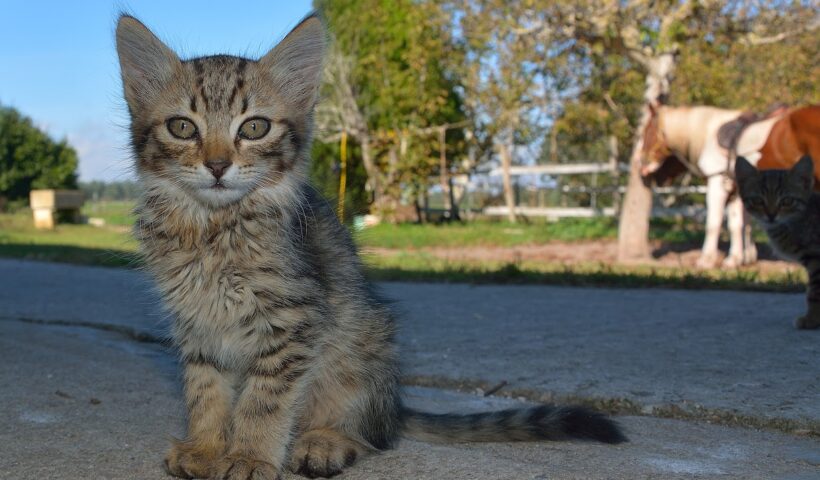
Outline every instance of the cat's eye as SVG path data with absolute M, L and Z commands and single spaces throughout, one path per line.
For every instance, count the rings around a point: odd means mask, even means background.
M 269 120 L 259 117 L 254 117 L 244 122 L 240 127 L 238 133 L 239 137 L 248 140 L 256 140 L 262 138 L 269 132 L 271 125 Z
M 174 137 L 185 140 L 191 140 L 197 133 L 197 129 L 194 123 L 189 119 L 182 117 L 175 117 L 167 120 L 167 127 L 169 131 Z
M 795 202 L 794 198 L 787 197 L 780 200 L 779 205 L 782 207 L 789 208 L 794 206 Z
M 747 202 L 749 206 L 755 208 L 759 208 L 763 206 L 764 202 L 762 198 L 756 197 L 755 197 L 748 199 Z

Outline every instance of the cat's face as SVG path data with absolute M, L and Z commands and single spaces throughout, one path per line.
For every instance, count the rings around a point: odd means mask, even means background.
M 120 60 L 125 95 L 132 121 L 131 130 L 138 171 L 142 179 L 152 187 L 169 189 L 189 195 L 212 208 L 232 204 L 258 188 L 274 188 L 290 175 L 299 175 L 303 171 L 311 138 L 312 114 L 321 77 L 322 60 L 326 37 L 323 25 L 316 17 L 308 17 L 278 45 L 258 61 L 223 55 L 182 61 L 141 23 L 132 17 L 122 16 L 117 26 L 117 48 Z
M 753 217 L 766 227 L 787 223 L 803 215 L 807 207 L 812 192 L 814 177 L 812 160 L 807 156 L 803 157 L 791 170 L 771 170 L 759 171 L 742 157 L 738 158 L 735 170 L 740 195 L 747 210 Z

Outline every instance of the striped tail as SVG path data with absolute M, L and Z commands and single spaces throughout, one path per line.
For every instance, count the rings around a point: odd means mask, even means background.
M 559 407 L 547 405 L 542 405 L 529 408 L 501 410 L 493 412 L 470 414 L 432 414 L 417 411 L 404 407 L 402 411 L 404 427 L 403 436 L 417 440 L 432 442 L 499 442 L 576 439 L 597 441 L 614 444 L 628 441 L 617 424 L 602 414 L 583 407 Z

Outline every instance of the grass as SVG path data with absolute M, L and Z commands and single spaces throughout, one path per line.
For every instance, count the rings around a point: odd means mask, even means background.
M 133 263 L 137 244 L 131 236 L 128 228 L 123 226 L 103 227 L 83 225 L 60 224 L 53 231 L 38 230 L 33 227 L 30 213 L 25 210 L 15 214 L 0 214 L 0 256 L 7 257 L 104 266 L 126 266 Z
M 133 224 L 136 219 L 132 212 L 135 203 L 129 201 L 102 201 L 98 202 L 90 202 L 86 204 L 81 211 L 82 215 L 89 217 L 102 218 L 107 225 L 129 226 Z
M 719 271 L 697 271 L 679 268 L 643 266 L 615 266 L 597 262 L 571 264 L 528 261 L 512 262 L 494 261 L 446 260 L 412 248 L 436 246 L 508 246 L 563 241 L 616 238 L 616 225 L 613 219 L 569 219 L 551 223 L 510 224 L 484 222 L 444 225 L 380 225 L 356 234 L 357 241 L 364 246 L 406 250 L 396 255 L 380 256 L 371 254 L 364 256 L 369 276 L 376 280 L 526 284 L 549 284 L 581 286 L 698 288 L 756 290 L 787 292 L 803 291 L 806 279 L 804 273 L 779 272 L 763 273 L 753 270 Z M 131 204 L 120 202 L 86 207 L 83 214 L 105 218 L 106 227 L 61 224 L 53 231 L 35 230 L 32 225 L 30 212 L 24 211 L 14 214 L 0 214 L 0 257 L 6 257 L 114 267 L 134 266 L 137 262 L 135 253 L 137 246 L 126 226 L 133 221 L 130 215 Z M 685 224 L 665 223 L 653 229 L 662 233 L 654 237 L 673 241 L 690 241 L 695 231 Z
M 397 225 L 381 224 L 355 234 L 357 242 L 362 246 L 400 249 L 432 247 L 494 246 L 505 247 L 561 241 L 566 242 L 588 240 L 617 239 L 617 218 L 583 218 L 575 219 L 565 218 L 554 222 L 538 221 L 514 224 L 503 222 L 477 221 L 468 223 L 458 223 L 434 225 L 404 224 Z M 687 221 L 663 220 L 653 220 L 651 230 L 653 239 L 670 242 L 684 242 L 700 241 L 702 237 L 702 225 Z
M 466 283 L 543 284 L 571 286 L 631 288 L 653 287 L 658 288 L 744 290 L 779 292 L 801 292 L 805 290 L 806 277 L 802 269 L 799 273 L 785 272 L 762 273 L 754 270 L 716 270 L 700 271 L 678 268 L 641 265 L 615 266 L 598 262 L 579 263 L 570 265 L 554 262 L 477 262 L 447 260 L 420 252 L 411 251 L 388 257 L 371 255 L 363 255 L 370 277 L 376 280 L 391 281 L 412 281 Z

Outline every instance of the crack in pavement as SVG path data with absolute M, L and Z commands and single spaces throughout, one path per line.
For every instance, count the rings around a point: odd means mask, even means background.
M 121 334 L 128 339 L 143 343 L 152 343 L 161 344 L 167 346 L 170 344 L 170 337 L 156 335 L 144 330 L 137 329 L 123 325 L 74 320 L 48 319 L 41 319 L 29 317 L 13 317 L 0 315 L 0 321 L 16 321 L 24 323 L 39 325 L 80 327 L 89 328 Z
M 631 399 L 619 397 L 594 397 L 569 394 L 562 394 L 526 388 L 505 387 L 491 396 L 525 400 L 538 403 L 582 405 L 615 415 L 628 415 L 696 421 L 704 421 L 711 424 L 758 429 L 768 429 L 799 436 L 820 437 L 820 420 L 808 419 L 803 421 L 776 417 L 761 417 L 720 409 L 709 408 L 693 403 L 653 405 L 639 403 Z M 35 325 L 81 327 L 120 334 L 127 339 L 141 343 L 158 344 L 167 347 L 171 347 L 171 338 L 131 327 L 122 325 L 75 320 L 43 319 L 28 317 L 16 317 L 0 315 L 0 321 L 15 321 Z M 428 387 L 474 394 L 478 391 L 482 394 L 498 386 L 482 380 L 468 379 L 455 379 L 439 376 L 414 375 L 403 377 L 401 383 L 407 386 Z

